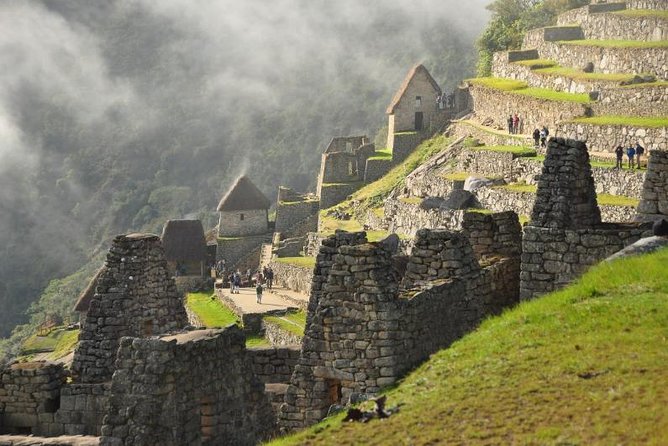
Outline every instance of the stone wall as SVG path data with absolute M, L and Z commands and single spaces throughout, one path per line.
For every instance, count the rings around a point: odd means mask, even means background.
M 241 260 L 251 252 L 261 247 L 263 243 L 267 243 L 270 239 L 271 234 L 268 233 L 263 235 L 243 237 L 219 238 L 217 240 L 217 260 L 225 259 L 226 263 L 228 269 L 234 268 Z
M 391 169 L 394 160 L 384 159 L 367 159 L 364 174 L 364 179 L 365 183 L 369 183 L 375 181 L 383 176 Z
M 319 202 L 316 200 L 302 200 L 289 202 L 285 201 L 279 201 L 277 205 L 275 231 L 280 233 L 286 237 L 293 237 L 305 234 L 295 234 L 293 230 L 300 223 L 306 221 L 310 217 L 317 214 L 319 210 Z M 303 229 L 308 232 L 307 228 Z
M 488 311 L 498 311 L 498 307 L 517 301 L 518 291 L 517 275 L 519 258 L 501 261 L 484 268 L 480 267 L 466 236 L 446 231 L 420 230 L 407 267 L 412 276 L 405 285 L 417 287 L 400 293 L 401 274 L 395 265 L 395 258 L 380 243 L 362 244 L 341 244 L 360 240 L 342 239 L 341 233 L 325 240 L 319 257 L 329 271 L 317 270 L 320 280 L 326 273 L 327 281 L 313 281 L 319 287 L 312 293 L 302 353 L 279 413 L 279 424 L 286 429 L 298 428 L 315 422 L 325 416 L 331 404 L 343 404 L 361 394 L 374 395 L 382 388 L 394 383 L 410 369 L 420 363 L 435 351 L 448 345 L 475 327 Z M 502 278 L 506 283 L 497 287 L 493 282 Z
M 668 52 L 663 48 L 618 48 L 577 45 L 564 43 L 544 42 L 538 48 L 542 58 L 554 60 L 560 65 L 570 67 L 581 68 L 590 61 L 594 64 L 594 71 L 602 73 L 642 73 L 651 74 L 663 79 L 668 78 Z
M 636 127 L 632 125 L 595 125 L 580 123 L 562 123 L 557 126 L 556 135 L 565 138 L 586 141 L 591 151 L 614 153 L 615 148 L 619 145 L 626 147 L 628 144 L 638 142 L 646 149 L 668 150 L 668 131 L 666 127 L 656 128 L 648 128 Z
M 301 267 L 281 262 L 275 261 L 270 262 L 270 266 L 274 272 L 274 286 L 282 287 L 291 290 L 307 294 L 310 292 L 311 282 L 313 275 L 313 268 L 309 267 Z
M 460 229 L 463 218 L 464 211 L 457 210 L 437 209 L 432 209 L 426 210 L 421 208 L 419 202 L 406 202 L 399 199 L 387 199 L 384 206 L 386 216 L 389 222 L 389 232 L 393 232 L 412 237 L 422 228 L 434 229 L 435 228 L 446 228 L 452 230 Z
M 515 94 L 499 90 L 492 89 L 477 85 L 471 85 L 470 90 L 475 105 L 476 115 L 481 120 L 490 120 L 502 128 L 507 127 L 507 119 L 509 115 L 518 113 L 523 123 L 522 133 L 529 134 L 536 128 L 540 128 L 545 125 L 550 128 L 556 123 L 561 121 L 589 115 L 591 110 L 585 105 L 572 102 L 553 101 Z
M 608 40 L 629 40 L 656 41 L 668 39 L 668 26 L 666 26 L 666 20 L 658 17 L 632 17 L 621 14 L 579 14 L 576 12 L 557 19 L 560 24 L 565 24 L 566 19 L 573 19 L 577 17 L 578 21 L 569 23 L 577 23 L 581 26 L 585 39 Z
M 179 295 L 184 295 L 185 293 L 192 292 L 200 291 L 212 288 L 213 284 L 210 277 L 197 275 L 198 276 L 182 276 L 174 277 L 175 283 L 176 288 Z M 208 272 L 207 269 L 205 269 L 205 272 Z
M 258 210 L 248 210 L 220 212 L 219 228 L 218 233 L 219 237 L 243 237 L 260 235 L 268 232 L 268 211 L 263 209 Z
M 353 183 L 343 183 L 323 184 L 320 193 L 320 203 L 321 209 L 327 209 L 347 199 L 347 197 L 359 189 L 364 184 L 360 182 Z
M 324 153 L 345 152 L 353 152 L 363 145 L 368 144 L 368 138 L 365 134 L 360 136 L 334 137 L 330 142 Z
M 47 437 L 41 437 L 18 435 L 0 435 L 0 446 L 55 446 L 99 446 L 99 437 L 65 436 L 60 436 L 56 439 Z
M 254 445 L 273 431 L 274 423 L 271 407 L 264 393 L 264 386 L 253 372 L 253 362 L 245 347 L 245 337 L 237 326 L 222 330 L 201 330 L 155 339 L 122 338 L 111 387 L 110 408 L 103 427 L 100 444 L 104 446 L 131 445 L 179 446 L 186 445 L 216 445 L 221 444 Z
M 403 132 L 399 133 L 395 133 L 391 135 L 388 141 L 388 148 L 392 149 L 393 159 L 393 163 L 398 163 L 404 160 L 425 138 L 424 132 Z
M 579 25 L 566 24 L 559 26 L 553 26 L 541 28 L 538 28 L 527 31 L 523 39 L 522 48 L 529 49 L 539 48 L 543 42 L 551 42 L 575 40 L 579 40 L 584 39 L 584 34 L 582 29 Z
M 644 116 L 649 117 L 664 116 L 668 115 L 668 85 L 659 85 L 652 83 L 640 84 L 615 88 L 607 88 L 600 91 L 598 102 L 593 107 L 595 115 L 602 115 Z
M 96 384 L 81 384 L 71 383 L 61 388 L 60 399 L 60 408 L 54 415 L 53 420 L 54 424 L 49 426 L 48 435 L 62 434 L 71 435 L 100 435 L 104 416 L 107 412 L 110 383 Z M 62 424 L 62 431 L 58 430 Z M 44 436 L 48 433 L 43 431 Z
M 520 298 L 524 300 L 533 298 L 558 289 L 568 284 L 581 275 L 590 267 L 643 237 L 651 235 L 651 226 L 603 224 L 591 229 L 567 229 L 538 227 L 529 225 L 524 227 L 524 235 L 522 245 L 523 252 L 522 257 Z
M 300 355 L 300 344 L 290 346 L 266 348 L 254 348 L 248 349 L 247 353 L 251 360 L 252 364 L 253 372 L 262 383 L 287 383 L 289 382 Z
M 663 0 L 626 0 L 627 8 L 632 9 L 638 9 L 661 10 L 668 10 L 668 3 Z
M 62 434 L 62 425 L 53 428 L 54 416 L 60 406 L 60 389 L 65 384 L 67 376 L 62 365 L 44 362 L 31 362 L 29 363 L 15 363 L 0 372 L 0 433 L 39 434 Z
M 486 130 L 464 121 L 454 123 L 449 127 L 448 132 L 453 136 L 458 138 L 463 137 L 470 137 L 476 139 L 482 143 L 492 146 L 505 145 L 521 146 L 532 144 L 532 139 L 527 135 L 512 135 L 503 131 L 496 131 Z M 503 126 L 496 124 L 497 128 L 507 129 L 507 123 L 503 122 Z M 495 121 L 499 121 L 498 117 Z
M 301 343 L 302 337 L 294 333 L 285 330 L 277 324 L 274 323 L 267 320 L 263 320 L 264 338 L 273 346 L 285 346 L 300 345 Z
M 117 235 L 108 253 L 104 270 L 99 279 L 82 327 L 72 366 L 72 373 L 77 383 L 98 383 L 110 380 L 113 372 L 114 360 L 120 338 L 124 336 L 144 337 L 181 330 L 188 322 L 182 298 L 177 292 L 173 278 L 169 274 L 159 236 L 148 234 Z
M 641 202 L 638 207 L 638 215 L 637 219 L 640 221 L 654 221 L 660 218 L 664 218 L 668 217 L 668 152 L 652 150 L 649 154 L 649 161 L 647 173 L 645 179 Z
M 317 232 L 311 232 L 307 234 L 307 240 L 306 244 L 304 248 L 304 252 L 305 256 L 310 257 L 314 257 L 318 254 L 321 244 L 322 240 L 325 238 Z

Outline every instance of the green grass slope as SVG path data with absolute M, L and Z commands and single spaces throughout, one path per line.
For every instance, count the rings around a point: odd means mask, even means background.
M 389 406 L 402 404 L 401 411 L 390 418 L 365 424 L 340 422 L 343 416 L 339 415 L 296 435 L 275 441 L 272 445 L 489 445 L 506 444 L 541 445 L 661 445 L 668 437 L 668 274 L 668 249 L 654 254 L 598 265 L 570 287 L 539 299 L 524 303 L 500 316 L 486 320 L 478 330 L 438 353 L 411 374 L 396 388 L 387 392 Z

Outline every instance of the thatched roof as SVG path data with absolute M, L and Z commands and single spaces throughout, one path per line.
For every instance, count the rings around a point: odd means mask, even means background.
M 417 64 L 411 69 L 402 83 L 400 89 L 395 94 L 391 102 L 386 111 L 387 114 L 393 114 L 397 105 L 405 94 L 413 78 L 419 75 L 426 76 L 427 79 L 431 84 L 439 96 L 442 92 L 438 84 L 425 67 L 421 64 Z
M 83 290 L 78 299 L 74 307 L 74 311 L 81 312 L 87 312 L 90 306 L 91 301 L 95 293 L 96 286 L 99 279 L 106 269 L 106 267 L 102 265 L 97 271 L 90 281 L 87 287 Z
M 206 260 L 206 241 L 202 224 L 200 220 L 168 220 L 164 226 L 161 238 L 165 252 L 165 258 L 169 261 L 202 261 Z
M 217 208 L 218 212 L 225 211 L 254 210 L 268 209 L 270 206 L 270 201 L 252 182 L 248 177 L 242 175 L 235 183 L 227 193 L 222 198 Z

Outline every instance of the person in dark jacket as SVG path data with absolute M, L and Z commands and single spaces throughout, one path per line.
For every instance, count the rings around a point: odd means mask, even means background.
M 634 157 L 636 153 L 635 148 L 631 145 L 629 145 L 629 146 L 626 151 L 626 152 L 628 159 L 628 163 L 629 169 L 633 169 L 635 167 L 634 162 Z
M 540 130 L 537 128 L 535 128 L 533 132 L 534 146 L 536 148 L 540 147 L 539 146 L 540 136 Z
M 644 153 L 645 149 L 638 143 L 636 143 L 635 152 L 637 163 L 637 168 L 641 170 L 641 157 Z
M 511 135 L 513 132 L 513 117 L 514 116 L 510 115 L 507 121 L 508 129 L 508 131 Z
M 615 150 L 616 160 L 616 169 L 620 169 L 620 170 L 624 167 L 622 167 L 624 151 L 622 146 L 620 145 L 619 144 Z

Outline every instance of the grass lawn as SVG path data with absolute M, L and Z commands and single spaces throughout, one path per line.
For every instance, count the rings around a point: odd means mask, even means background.
M 535 194 L 537 190 L 537 185 L 519 184 L 507 184 L 509 185 L 497 186 L 498 189 L 502 189 L 514 192 L 523 193 L 531 193 Z
M 249 348 L 266 348 L 271 347 L 271 345 L 264 337 L 258 336 L 248 336 L 246 339 L 246 347 Z
M 57 342 L 52 352 L 47 356 L 51 360 L 56 360 L 61 358 L 65 356 L 74 351 L 78 342 L 79 335 L 80 329 L 74 330 L 62 330 L 62 332 L 58 338 Z
M 398 200 L 400 201 L 407 204 L 419 204 L 421 203 L 423 199 L 419 197 L 403 197 Z
M 664 87 L 668 86 L 668 81 L 657 81 L 653 82 L 649 82 L 636 84 L 632 84 L 614 87 L 617 88 L 623 88 L 627 89 L 634 88 L 647 88 L 660 87 Z
M 559 41 L 558 43 L 563 45 L 586 46 L 605 48 L 626 48 L 635 49 L 658 48 L 668 48 L 668 40 L 654 41 L 619 40 L 572 40 L 570 41 Z
M 650 255 L 624 259 L 594 267 L 573 285 L 561 291 L 523 303 L 499 316 L 488 319 L 474 332 L 435 354 L 428 361 L 411 373 L 395 388 L 387 391 L 387 407 L 402 405 L 400 412 L 386 419 L 362 423 L 342 423 L 343 414 L 337 415 L 309 429 L 269 443 L 274 446 L 301 445 L 511 445 L 663 445 L 668 437 L 668 391 L 666 369 L 668 362 L 668 276 L 664 267 L 668 262 L 668 249 Z
M 599 205 L 611 206 L 632 207 L 637 207 L 640 201 L 637 199 L 624 196 L 620 196 L 607 194 L 597 194 L 597 201 Z
M 281 316 L 265 316 L 263 319 L 268 322 L 278 325 L 283 330 L 297 335 L 303 337 L 306 321 L 306 314 L 303 310 L 298 312 L 291 312 Z
M 499 152 L 506 152 L 511 153 L 519 157 L 533 157 L 537 155 L 536 151 L 533 147 L 523 146 L 486 146 L 482 145 L 484 146 L 479 146 L 470 148 L 470 150 L 488 151 Z
M 604 81 L 617 82 L 630 81 L 635 78 L 635 74 L 613 73 L 608 74 L 602 73 L 586 73 L 580 70 L 574 68 L 557 66 L 537 69 L 533 70 L 539 74 L 561 76 L 576 79 L 594 81 Z
M 547 59 L 532 59 L 530 60 L 525 60 L 514 62 L 513 63 L 518 65 L 525 66 L 533 70 L 552 67 L 556 66 L 557 62 Z
M 186 299 L 186 304 L 199 318 L 202 324 L 208 328 L 225 327 L 232 324 L 236 324 L 240 323 L 238 316 L 227 307 L 220 302 L 214 295 L 212 291 L 208 292 L 194 293 L 188 293 Z
M 392 149 L 386 148 L 384 149 L 376 150 L 373 156 L 370 157 L 369 160 L 386 160 L 391 161 L 393 156 L 392 151 Z
M 577 118 L 567 122 L 596 125 L 621 126 L 630 126 L 644 128 L 655 128 L 668 127 L 668 117 L 646 117 L 624 116 L 595 116 L 597 117 Z
M 656 18 L 668 20 L 668 11 L 664 10 L 654 10 L 632 9 L 626 9 L 628 10 L 617 11 L 612 13 L 615 14 L 629 17 L 652 18 Z
M 584 93 L 574 93 L 560 92 L 545 88 L 530 87 L 524 82 L 510 79 L 500 78 L 488 77 L 486 78 L 481 78 L 467 79 L 470 83 L 493 89 L 540 99 L 562 102 L 569 102 L 587 104 L 592 102 L 588 94 Z
M 464 181 L 469 177 L 474 175 L 468 172 L 448 172 L 450 173 L 443 174 L 442 177 L 448 180 L 453 181 Z
M 21 355 L 27 355 L 37 353 L 42 353 L 51 352 L 52 359 L 56 359 L 68 353 L 73 349 L 78 339 L 79 330 L 68 330 L 64 327 L 55 327 L 45 336 L 38 336 L 34 334 L 27 339 L 23 344 L 21 350 Z
M 283 257 L 281 258 L 276 258 L 275 261 L 279 263 L 282 263 L 302 268 L 313 268 L 315 265 L 315 257 Z

